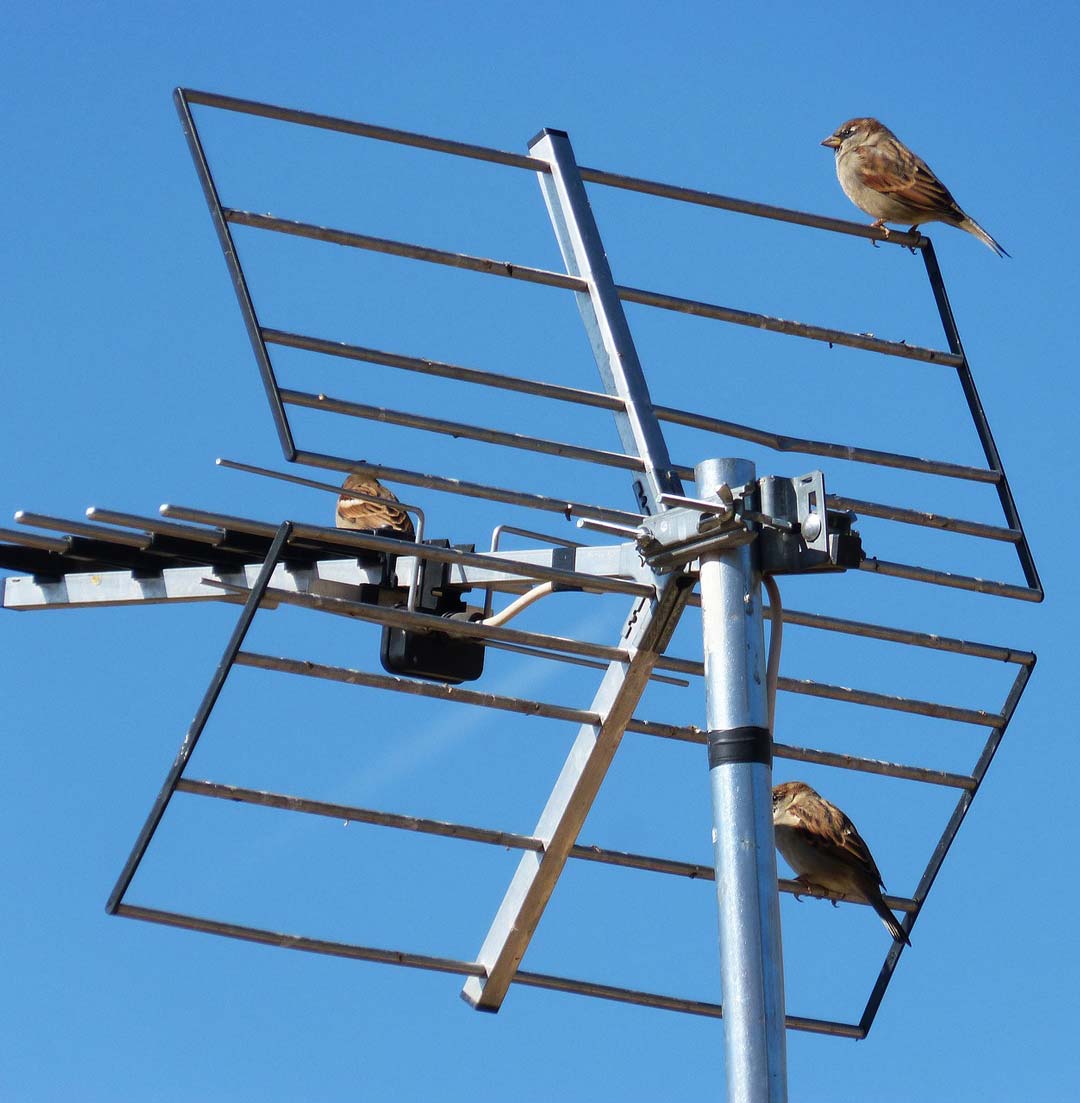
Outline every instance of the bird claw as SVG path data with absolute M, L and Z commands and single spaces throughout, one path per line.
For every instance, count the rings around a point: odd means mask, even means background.
M 890 229 L 884 225 L 884 220 L 879 219 L 871 223 L 871 228 L 879 230 L 883 235 L 885 239 L 889 238 L 891 233 Z M 879 243 L 876 239 L 871 239 L 871 243 L 874 248 L 877 248 Z

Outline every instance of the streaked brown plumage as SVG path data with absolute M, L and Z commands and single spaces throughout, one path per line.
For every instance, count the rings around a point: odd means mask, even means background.
M 410 515 L 396 505 L 398 500 L 392 492 L 372 476 L 352 473 L 345 480 L 342 489 L 376 497 L 381 501 L 371 501 L 342 494 L 338 499 L 336 511 L 336 527 L 344 529 L 373 531 L 411 541 L 415 539 L 415 531 Z
M 773 819 L 776 847 L 797 875 L 796 879 L 806 886 L 824 889 L 869 903 L 879 916 L 893 938 L 910 945 L 908 936 L 884 901 L 882 878 L 867 845 L 847 816 L 804 782 L 785 782 L 773 788 Z
M 820 144 L 834 150 L 837 176 L 845 193 L 852 202 L 875 219 L 874 225 L 888 235 L 887 221 L 910 225 L 913 232 L 924 222 L 941 221 L 972 233 L 1000 256 L 1009 255 L 992 236 L 961 209 L 949 191 L 925 162 L 900 141 L 894 133 L 874 118 L 858 117 L 846 121 Z

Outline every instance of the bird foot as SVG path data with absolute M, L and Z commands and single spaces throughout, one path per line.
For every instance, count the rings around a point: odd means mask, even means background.
M 889 228 L 884 225 L 884 219 L 878 219 L 871 223 L 871 228 L 880 230 L 886 239 L 889 237 L 891 232 Z M 871 239 L 872 246 L 876 248 L 878 247 L 878 241 L 874 239 Z

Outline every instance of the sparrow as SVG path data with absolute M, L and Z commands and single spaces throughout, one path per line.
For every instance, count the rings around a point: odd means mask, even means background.
M 409 514 L 395 504 L 399 501 L 394 494 L 374 477 L 354 473 L 347 476 L 343 484 L 343 491 L 353 491 L 369 497 L 357 497 L 344 492 L 337 500 L 335 523 L 337 528 L 375 532 L 409 541 L 415 540 L 415 530 Z
M 883 900 L 883 881 L 867 845 L 846 815 L 805 783 L 796 781 L 779 784 L 772 791 L 775 844 L 780 853 L 796 873 L 796 880 L 810 888 L 826 889 L 870 904 L 894 939 L 910 946 L 910 939 Z
M 960 228 L 976 236 L 1000 256 L 1009 255 L 997 241 L 961 209 L 949 191 L 924 161 L 910 150 L 886 127 L 873 117 L 848 119 L 820 144 L 835 150 L 836 172 L 843 191 L 856 206 L 874 217 L 872 225 L 888 236 L 885 221 L 909 224 L 912 233 L 924 222 L 941 221 Z

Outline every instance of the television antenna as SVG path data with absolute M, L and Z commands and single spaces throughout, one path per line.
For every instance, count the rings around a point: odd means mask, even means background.
M 38 531 L 0 530 L 0 567 L 25 573 L 4 579 L 3 606 L 15 610 L 214 600 L 241 604 L 239 618 L 181 747 L 107 902 L 112 914 L 294 949 L 460 974 L 468 1004 L 496 1012 L 513 984 L 725 1019 L 726 1071 L 732 1100 L 786 1099 L 785 1028 L 855 1038 L 867 1036 L 904 949 L 892 942 L 860 1015 L 847 1021 L 785 1013 L 777 892 L 824 895 L 777 876 L 771 824 L 771 762 L 777 758 L 955 790 L 956 804 L 911 896 L 885 898 L 910 933 L 1010 721 L 1035 664 L 1031 652 L 816 612 L 780 609 L 773 576 L 847 570 L 1002 598 L 1041 601 L 1042 587 L 955 323 L 930 239 L 871 227 L 580 166 L 565 132 L 544 129 L 521 154 L 198 91 L 177 89 L 175 100 L 247 328 L 284 458 L 315 471 L 305 477 L 230 458 L 222 466 L 338 495 L 340 474 L 355 471 L 404 485 L 417 523 L 416 541 L 165 504 L 158 518 L 92 506 L 85 522 L 20 511 L 15 520 Z M 472 961 L 298 935 L 132 903 L 127 891 L 176 792 L 514 848 L 521 860 Z M 236 665 L 363 687 L 513 714 L 548 717 L 577 725 L 577 736 L 532 834 L 523 834 L 191 778 L 184 771 L 227 679 Z M 223 206 L 194 115 L 195 107 L 483 162 L 536 175 L 564 262 L 561 272 Z M 596 391 L 275 328 L 257 312 L 232 229 L 238 227 L 564 290 L 574 294 L 603 385 Z M 954 370 L 986 463 L 970 466 L 851 444 L 801 438 L 653 402 L 624 310 L 627 303 Z M 589 185 L 903 246 L 921 255 L 948 347 L 941 350 L 616 284 L 590 204 Z M 977 709 L 772 674 L 781 691 L 986 729 L 987 737 L 972 767 L 956 772 L 771 740 L 764 632 L 765 613 L 780 623 L 1014 668 L 1005 701 Z M 520 965 L 565 866 L 575 860 L 717 881 L 723 1004 L 523 970 Z M 584 845 L 578 836 L 625 731 L 708 746 L 714 818 L 714 866 Z M 284 387 L 274 360 L 279 348 L 387 367 L 414 381 L 431 378 L 613 415 L 621 451 Z M 510 449 L 630 474 L 630 501 L 589 501 L 312 450 L 293 422 L 297 408 Z M 950 486 L 994 487 L 1003 525 L 826 492 L 824 472 L 761 472 L 746 458 L 726 454 L 731 440 L 773 456 L 795 453 L 828 462 L 830 487 L 854 467 L 916 472 Z M 384 673 L 248 651 L 244 642 L 258 611 L 284 604 L 382 626 Z M 936 534 L 953 533 L 1014 547 L 1022 581 L 995 581 L 930 565 L 864 556 L 854 516 Z M 498 648 L 602 671 L 590 706 L 583 708 L 463 686 L 481 676 L 485 651 Z M 620 636 L 609 644 L 508 626 L 525 606 L 560 590 L 621 597 L 628 609 Z M 487 551 L 427 538 L 413 489 L 529 510 L 540 522 L 498 525 Z M 706 728 L 639 718 L 634 713 L 649 682 L 704 678 Z M 671 655 L 667 647 L 683 612 L 696 604 L 702 609 L 704 660 Z M 665 425 L 709 434 L 715 452 L 687 466 L 671 460 Z M 578 521 L 582 540 L 542 532 L 544 514 Z M 521 551 L 499 546 L 508 532 L 533 542 Z M 495 592 L 515 598 L 511 606 L 493 615 Z M 468 591 L 486 591 L 483 607 L 464 603 Z M 759 598 L 763 577 L 773 596 L 768 607 Z

